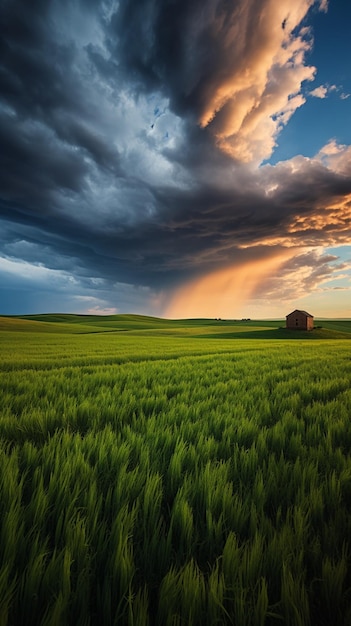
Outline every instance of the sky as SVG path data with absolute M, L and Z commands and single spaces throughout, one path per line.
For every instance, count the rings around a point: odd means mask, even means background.
M 318 317 L 351 317 L 351 41 L 349 34 L 351 3 L 338 0 L 140 0 L 5 0 L 1 1 L 0 78 L 0 315 L 60 312 L 91 314 L 137 313 L 165 317 L 282 318 L 297 307 Z

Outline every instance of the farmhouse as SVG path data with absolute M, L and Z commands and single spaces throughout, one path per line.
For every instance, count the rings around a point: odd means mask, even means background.
M 299 330 L 312 330 L 314 326 L 314 319 L 312 315 L 305 311 L 301 310 L 295 310 L 286 316 L 286 328 L 290 329 Z

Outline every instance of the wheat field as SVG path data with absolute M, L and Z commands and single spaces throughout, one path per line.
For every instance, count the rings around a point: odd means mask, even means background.
M 0 318 L 1 357 L 0 362 L 0 626 L 111 626 L 222 626 L 348 626 L 351 621 L 351 322 L 332 322 L 309 334 L 289 334 L 274 323 L 192 320 L 173 321 L 129 316 L 102 318 L 70 316 L 38 316 L 29 319 Z

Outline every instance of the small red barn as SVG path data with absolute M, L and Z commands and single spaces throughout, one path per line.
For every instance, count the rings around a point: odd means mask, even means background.
M 314 326 L 314 319 L 312 315 L 305 311 L 301 310 L 295 310 L 286 316 L 286 328 L 290 329 L 299 330 L 312 330 Z

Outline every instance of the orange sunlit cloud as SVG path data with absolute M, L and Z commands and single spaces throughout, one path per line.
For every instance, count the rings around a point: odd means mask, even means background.
M 335 200 L 324 206 L 317 206 L 315 210 L 308 215 L 303 215 L 299 214 L 292 216 L 290 224 L 287 225 L 285 233 L 280 236 L 273 236 L 254 238 L 249 242 L 241 244 L 237 247 L 244 249 L 255 247 L 258 245 L 271 246 L 282 246 L 286 248 L 296 247 L 337 246 L 349 244 L 351 239 L 351 194 L 347 194 L 342 198 Z
M 229 53 L 221 72 L 210 83 L 198 121 L 202 127 L 209 126 L 220 149 L 241 162 L 259 161 L 270 156 L 274 148 L 277 135 L 293 114 L 306 101 L 300 92 L 303 81 L 309 81 L 314 79 L 316 68 L 305 64 L 305 56 L 311 47 L 310 31 L 304 26 L 298 34 L 296 30 L 312 5 L 310 0 L 267 0 L 257 14 L 254 39 L 246 40 L 247 26 L 252 18 L 250 3 L 239 5 L 230 22 L 223 21 L 223 13 L 212 17 L 212 37 L 220 32 Z M 319 9 L 323 9 L 323 1 Z
M 209 274 L 189 283 L 175 292 L 164 313 L 166 317 L 178 318 L 205 317 L 227 317 L 232 318 L 240 315 L 241 308 L 252 295 L 259 284 L 268 277 L 278 272 L 281 265 L 296 254 L 296 250 L 289 249 L 273 253 L 267 258 L 241 263 Z
M 296 216 L 290 226 L 288 232 L 293 233 L 313 230 L 318 231 L 330 231 L 338 234 L 345 232 L 350 234 L 351 214 L 351 195 L 348 195 L 337 203 L 333 203 L 325 208 L 319 210 L 316 214 L 309 216 Z

